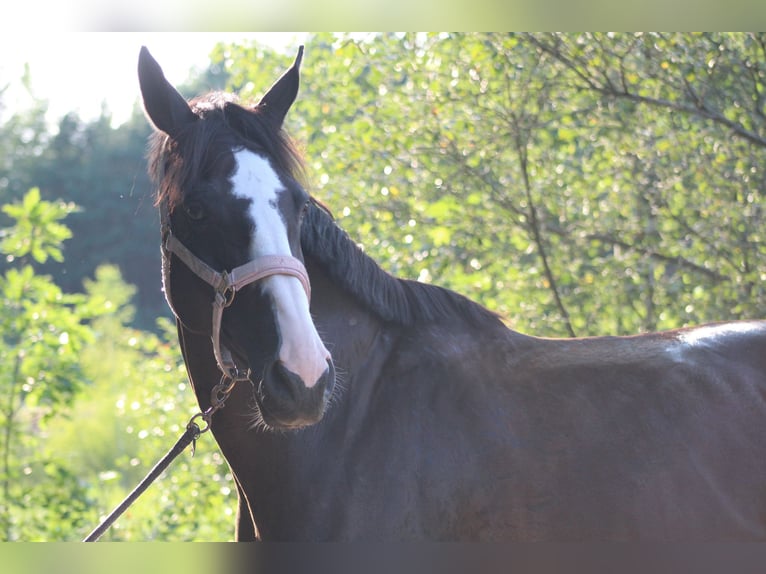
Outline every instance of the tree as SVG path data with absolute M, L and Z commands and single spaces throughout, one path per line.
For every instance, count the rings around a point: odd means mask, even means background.
M 340 223 L 389 271 L 454 288 L 501 312 L 519 330 L 548 335 L 624 334 L 716 320 L 764 315 L 761 189 L 763 185 L 763 43 L 761 35 L 731 34 L 634 35 L 630 34 L 383 34 L 363 38 L 325 34 L 312 37 L 305 56 L 301 94 L 288 118 L 288 127 L 305 145 L 313 192 L 334 209 Z M 243 96 L 258 96 L 276 72 L 252 55 L 253 47 L 226 47 L 232 89 L 243 87 Z
M 45 123 L 45 112 L 47 108 L 47 102 L 33 96 L 31 91 L 29 70 L 27 67 L 20 82 L 31 99 L 30 107 L 26 111 L 9 114 L 2 100 L 6 86 L 0 93 L 0 204 L 19 199 L 34 183 L 33 170 L 49 139 L 48 129 Z M 0 225 L 5 225 L 6 221 L 0 220 Z
M 92 335 L 84 321 L 91 315 L 82 295 L 65 295 L 49 277 L 35 273 L 33 263 L 43 264 L 50 258 L 62 260 L 60 245 L 71 233 L 60 221 L 75 209 L 74 205 L 61 202 L 52 203 L 41 200 L 39 190 L 33 187 L 25 196 L 21 203 L 5 205 L 2 211 L 16 223 L 3 231 L 0 250 L 11 264 L 0 280 L 3 313 L 0 319 L 0 383 L 2 435 L 0 479 L 2 486 L 2 511 L 0 515 L 0 527 L 5 540 L 15 540 L 26 526 L 17 511 L 25 506 L 25 484 L 35 472 L 55 473 L 60 472 L 46 461 L 35 458 L 27 431 L 44 426 L 55 410 L 70 404 L 83 382 L 78 360 L 80 352 Z
M 3 255 L 0 282 L 4 311 L 0 319 L 0 538 L 7 540 L 80 540 L 137 482 L 167 449 L 169 439 L 196 411 L 173 329 L 167 319 L 155 325 L 159 306 L 168 315 L 160 290 L 157 222 L 143 157 L 149 127 L 139 112 L 130 125 L 113 131 L 106 117 L 87 125 L 73 115 L 65 116 L 52 136 L 42 124 L 27 132 L 27 115 L 16 114 L 2 125 L 8 150 L 0 167 L 0 190 L 6 227 L 0 233 L 0 250 Z M 105 537 L 110 540 L 215 540 L 231 540 L 235 499 L 228 470 L 215 445 L 208 438 L 200 440 L 194 460 L 182 457 Z M 125 284 L 118 268 L 101 264 L 112 259 L 142 280 L 143 293 L 155 306 L 136 298 L 140 290 Z M 22 182 L 38 179 L 45 185 L 23 194 L 18 191 Z M 135 330 L 137 313 L 153 331 Z M 32 139 L 16 136 L 22 133 L 34 134 Z M 73 198 L 86 204 L 75 208 Z
M 38 189 L 31 189 L 19 203 L 6 205 L 3 210 L 16 223 L 1 232 L 0 248 L 12 265 L 0 279 L 4 312 L 0 318 L 0 432 L 0 489 L 0 536 L 4 540 L 79 540 L 117 504 L 166 450 L 195 410 L 193 393 L 187 388 L 185 371 L 172 324 L 162 319 L 158 334 L 130 328 L 135 310 L 132 301 L 136 288 L 125 284 L 116 266 L 98 267 L 94 279 L 85 279 L 85 294 L 66 294 L 47 276 L 38 274 L 34 268 L 52 258 L 63 262 L 61 243 L 72 234 L 60 220 L 76 209 L 72 203 L 42 201 Z M 106 540 L 230 540 L 233 534 L 235 498 L 226 464 L 212 441 L 201 438 L 195 461 L 181 458 L 106 536 Z
M 83 291 L 82 279 L 93 275 L 96 268 L 104 264 L 118 264 L 126 280 L 138 287 L 138 311 L 135 318 L 142 327 L 153 328 L 156 316 L 168 313 L 160 288 L 159 269 L 160 265 L 158 219 L 154 205 L 144 157 L 150 128 L 145 119 L 137 114 L 118 129 L 112 129 L 108 115 L 85 124 L 76 115 L 70 114 L 60 120 L 57 132 L 41 155 L 35 170 L 36 179 L 46 198 L 61 197 L 74 202 L 82 208 L 69 219 L 73 237 L 67 244 L 67 265 L 63 268 L 46 268 L 66 292 Z

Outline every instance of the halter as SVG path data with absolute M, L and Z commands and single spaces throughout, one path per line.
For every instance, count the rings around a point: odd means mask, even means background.
M 249 372 L 242 372 L 237 366 L 230 352 L 220 341 L 222 316 L 225 308 L 232 304 L 236 294 L 239 290 L 249 284 L 274 275 L 283 275 L 295 277 L 299 279 L 309 300 L 311 296 L 311 288 L 307 272 L 302 262 L 293 256 L 281 255 L 265 255 L 252 260 L 227 272 L 218 272 L 196 256 L 179 240 L 172 234 L 167 206 L 164 200 L 160 206 L 162 237 L 162 269 L 163 285 L 167 301 L 176 318 L 180 318 L 172 303 L 170 293 L 170 255 L 174 254 L 196 275 L 214 289 L 211 336 L 214 354 L 218 367 L 224 375 L 233 381 L 249 379 Z

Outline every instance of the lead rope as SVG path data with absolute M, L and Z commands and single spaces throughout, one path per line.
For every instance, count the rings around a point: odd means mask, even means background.
M 185 449 L 191 444 L 193 457 L 198 437 L 209 430 L 213 414 L 224 407 L 227 400 L 235 385 L 241 379 L 223 375 L 219 383 L 211 390 L 211 405 L 206 411 L 195 414 L 187 423 L 185 432 L 163 458 L 157 463 L 134 489 L 82 542 L 96 542 L 112 525 Z M 201 430 L 196 421 L 199 417 L 206 423 Z

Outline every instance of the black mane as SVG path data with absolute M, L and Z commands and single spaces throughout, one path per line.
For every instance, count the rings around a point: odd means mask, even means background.
M 328 275 L 334 284 L 353 297 L 382 320 L 401 325 L 412 325 L 418 322 L 434 322 L 444 319 L 459 317 L 471 323 L 485 328 L 491 325 L 503 326 L 498 316 L 480 305 L 450 290 L 433 285 L 394 277 L 385 271 L 356 244 L 334 221 L 327 211 L 314 204 L 304 220 L 301 243 L 304 255 L 318 263 Z

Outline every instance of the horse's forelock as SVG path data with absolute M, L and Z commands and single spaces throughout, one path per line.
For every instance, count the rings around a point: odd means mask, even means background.
M 236 96 L 222 92 L 215 92 L 191 100 L 190 107 L 202 121 L 191 124 L 172 139 L 164 133 L 156 132 L 150 140 L 149 163 L 149 173 L 157 187 L 157 203 L 166 201 L 171 208 L 182 200 L 182 190 L 184 182 L 193 181 L 206 162 L 216 161 L 222 152 L 244 147 L 267 156 L 277 169 L 299 181 L 304 179 L 304 167 L 302 159 L 292 141 L 283 129 L 276 129 L 263 115 L 258 107 L 248 108 L 239 105 Z

